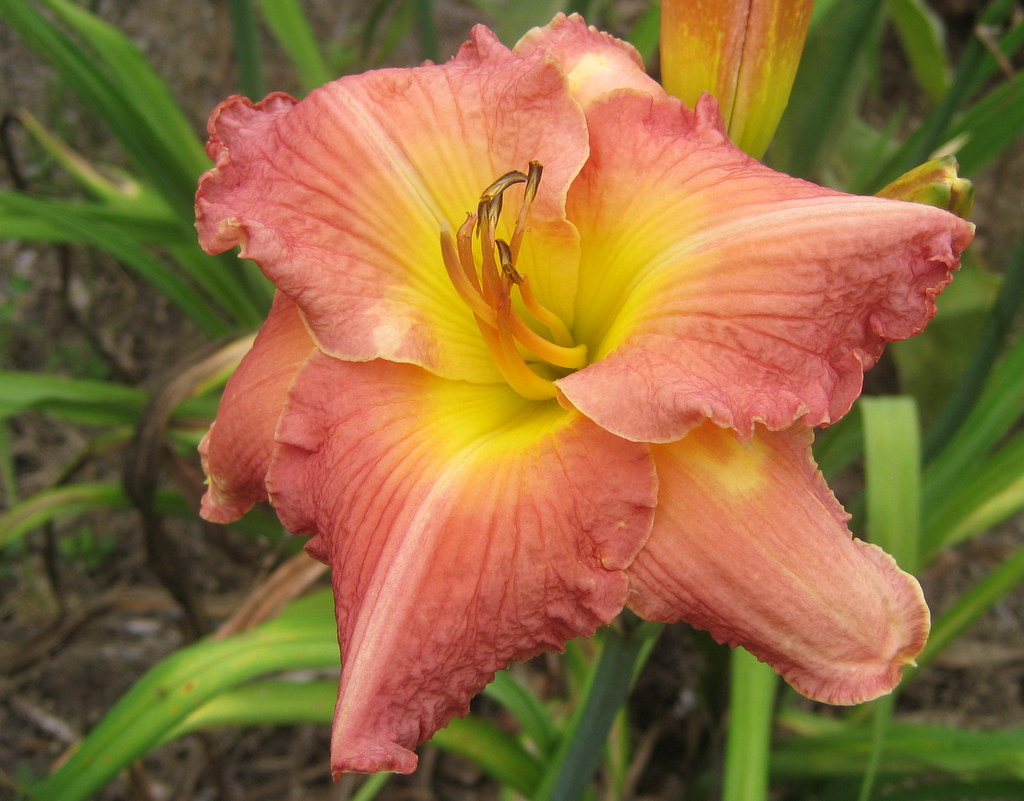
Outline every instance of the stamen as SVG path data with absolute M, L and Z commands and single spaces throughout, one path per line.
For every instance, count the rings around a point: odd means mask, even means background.
M 511 241 L 512 261 L 517 261 L 523 237 L 525 233 L 528 215 L 538 189 L 543 170 L 542 165 L 536 161 L 530 161 L 524 194 L 523 204 L 520 209 Z
M 541 304 L 533 293 L 527 276 L 523 275 L 521 280 L 517 285 L 524 304 L 531 314 L 548 329 L 557 345 L 568 348 L 574 348 L 572 334 L 565 325 L 561 318 Z M 581 344 L 574 347 L 583 349 L 583 363 L 578 366 L 585 365 L 586 353 L 586 346 Z
M 545 379 L 533 372 L 519 354 L 512 333 L 512 321 L 518 319 L 512 314 L 511 301 L 511 281 L 503 276 L 501 280 L 502 295 L 497 308 L 497 338 L 500 351 L 500 358 L 496 360 L 500 371 L 513 389 L 525 398 L 536 400 L 549 400 L 557 397 L 557 389 L 552 381 Z
M 497 327 L 497 314 L 494 307 L 489 305 L 481 294 L 479 287 L 469 281 L 449 226 L 444 223 L 440 236 L 441 251 L 447 274 L 460 297 L 482 323 L 493 329 Z M 586 364 L 586 345 L 565 347 L 549 342 L 531 329 L 518 317 L 512 314 L 510 323 L 512 335 L 528 350 L 539 358 L 556 366 L 572 369 L 578 369 Z M 502 268 L 511 270 L 511 274 L 505 271 L 505 277 L 513 284 L 525 280 L 525 276 L 519 276 L 505 259 L 508 249 L 508 245 L 499 239 L 497 248 L 502 256 Z M 464 226 L 473 224 L 471 219 Z
M 459 261 L 467 277 L 478 293 L 481 291 L 480 283 L 477 275 L 472 246 L 472 234 L 478 218 L 476 214 L 469 213 L 466 220 L 457 232 L 457 245 Z
M 483 338 L 504 378 L 515 391 L 527 398 L 539 400 L 554 399 L 558 393 L 552 381 L 535 372 L 523 354 L 528 352 L 551 367 L 577 369 L 586 366 L 587 350 L 585 345 L 574 345 L 571 334 L 559 317 L 540 303 L 532 291 L 527 278 L 516 270 L 517 256 L 526 231 L 530 209 L 537 193 L 543 167 L 537 162 L 530 162 L 528 175 L 513 170 L 494 181 L 481 195 L 476 213 L 470 213 L 454 235 L 450 225 L 442 225 L 440 240 L 443 263 L 456 292 L 471 310 Z M 519 183 L 525 183 L 524 196 L 510 243 L 496 237 L 502 209 L 504 191 Z M 554 342 L 531 329 L 513 308 L 512 286 L 518 286 L 523 305 L 535 319 L 548 329 Z M 473 239 L 474 230 L 480 241 L 480 265 L 474 253 Z
M 557 344 L 543 338 L 526 325 L 518 316 L 512 315 L 511 329 L 514 336 L 523 346 L 540 358 L 556 366 L 573 369 L 578 369 L 586 365 L 587 347 L 582 344 L 573 346 L 571 335 L 560 319 L 537 301 L 529 287 L 526 276 L 519 274 L 512 265 L 510 247 L 502 240 L 497 240 L 496 244 L 500 258 L 503 276 L 518 287 L 525 304 L 532 314 L 543 324 L 547 326 L 556 340 Z M 533 303 L 533 309 L 527 300 L 527 292 Z M 559 341 L 559 332 L 564 332 L 565 336 Z
M 453 285 L 460 297 L 470 308 L 474 314 L 486 321 L 488 325 L 495 326 L 496 322 L 494 309 L 486 303 L 480 292 L 479 286 L 471 284 L 459 255 L 449 224 L 445 221 L 442 226 L 440 237 L 442 256 L 446 271 Z

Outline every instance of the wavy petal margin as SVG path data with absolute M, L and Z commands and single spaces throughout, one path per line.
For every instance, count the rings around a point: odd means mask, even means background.
M 228 523 L 238 519 L 256 503 L 268 498 L 264 483 L 274 446 L 274 433 L 286 400 L 288 390 L 298 370 L 314 351 L 315 347 L 297 309 L 286 296 L 277 293 L 269 314 L 251 348 L 229 380 L 222 395 L 216 420 L 199 445 L 204 471 L 207 476 L 208 488 L 202 500 L 201 515 L 212 522 Z
M 485 383 L 501 379 L 467 306 L 458 299 L 442 263 L 439 235 L 443 226 L 458 227 L 477 206 L 482 191 L 500 176 L 536 160 L 544 165 L 544 177 L 531 214 L 530 246 L 520 270 L 535 274 L 534 289 L 547 307 L 571 322 L 578 256 L 576 231 L 564 218 L 565 195 L 589 152 L 583 113 L 568 92 L 563 71 L 551 58 L 521 58 L 488 42 L 486 29 L 478 28 L 471 43 L 449 64 L 374 71 L 333 81 L 298 103 L 277 94 L 257 105 L 237 96 L 220 105 L 211 116 L 209 152 L 217 164 L 202 177 L 197 197 L 197 225 L 203 247 L 213 253 L 241 244 L 243 257 L 255 260 L 270 279 L 300 307 L 318 345 L 333 356 L 358 362 L 379 358 L 417 364 L 446 377 Z M 546 264 L 536 270 L 528 253 L 545 252 Z M 511 207 L 522 190 L 519 186 L 506 199 Z
M 595 104 L 589 112 L 592 157 L 570 192 L 568 210 L 583 243 L 575 334 L 588 344 L 593 364 L 556 382 L 570 402 L 609 431 L 639 441 L 672 442 L 706 418 L 750 436 L 756 422 L 780 430 L 799 420 L 810 427 L 828 424 L 845 414 L 861 391 L 864 370 L 875 364 L 886 342 L 917 334 L 935 313 L 934 298 L 949 281 L 974 226 L 946 212 L 917 204 L 841 194 L 773 171 L 750 159 L 724 138 L 713 97 L 705 95 L 692 113 L 672 98 L 661 102 L 623 91 Z
M 800 427 L 778 432 L 759 431 L 744 443 L 731 432 L 706 423 L 676 444 L 652 447 L 661 485 L 656 522 L 647 546 L 629 569 L 633 596 L 628 606 L 644 618 L 671 622 L 684 620 L 711 633 L 719 642 L 742 646 L 774 668 L 803 695 L 832 704 L 855 704 L 886 694 L 898 683 L 903 665 L 911 664 L 924 645 L 929 631 L 929 614 L 917 580 L 899 570 L 893 559 L 877 547 L 852 538 L 845 525 L 847 517 L 827 487 L 810 456 L 812 432 Z
M 578 14 L 567 15 L 560 13 L 546 26 L 532 29 L 521 38 L 513 50 L 519 55 L 531 56 L 537 53 L 545 53 L 556 59 L 566 74 L 569 90 L 580 105 L 586 108 L 601 96 L 609 92 L 627 88 L 657 98 L 665 97 L 665 90 L 646 73 L 642 59 L 633 46 L 587 24 Z
M 526 402 L 504 386 L 481 386 L 441 380 L 418 368 L 379 361 L 352 365 L 317 353 L 299 374 L 278 431 L 279 444 L 268 479 L 271 499 L 291 532 L 315 535 L 307 547 L 312 555 L 332 566 L 343 665 L 332 740 L 332 765 L 334 772 L 414 771 L 418 759 L 411 750 L 468 707 L 468 701 L 507 663 L 553 649 L 612 620 L 625 602 L 628 584 L 624 570 L 647 538 L 653 517 L 657 482 L 647 447 L 616 438 L 559 404 Z

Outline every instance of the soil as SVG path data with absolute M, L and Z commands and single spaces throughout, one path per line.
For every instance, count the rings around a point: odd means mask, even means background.
M 23 546 L 0 555 L 0 799 L 13 796 L 15 786 L 50 770 L 148 668 L 195 636 L 196 625 L 169 586 L 147 567 L 144 528 L 134 510 L 86 514 L 32 534 Z M 186 364 L 203 345 L 203 337 L 158 294 L 110 259 L 86 250 L 0 240 L 0 351 L 3 368 L 122 380 L 152 388 Z M 327 772 L 327 726 L 261 727 L 189 737 L 156 751 L 96 797 L 105 801 L 346 799 L 361 780 L 351 777 L 333 785 Z M 630 705 L 637 738 L 649 748 L 646 776 L 637 787 L 636 799 L 678 798 L 720 753 L 724 725 L 706 700 L 720 698 L 722 689 L 696 685 L 703 667 L 720 664 L 723 654 L 684 626 L 675 626 L 660 641 Z M 984 728 L 1020 726 L 1024 717 L 1024 595 L 1019 589 L 1002 601 L 905 692 L 899 707 L 903 718 Z M 208 110 L 234 89 L 227 4 L 190 0 L 147 0 L 135 4 L 101 0 L 90 5 L 133 38 L 202 131 Z M 197 520 L 166 522 L 166 534 L 181 552 L 202 602 L 205 626 L 221 624 L 295 550 L 289 540 L 260 540 L 206 527 Z M 0 113 L 24 106 L 89 156 L 117 163 L 119 156 L 102 127 L 54 80 L 53 73 L 6 28 L 0 26 Z M 34 414 L 10 420 L 9 433 L 20 499 L 67 478 L 66 466 L 80 457 L 95 431 Z M 1013 147 L 976 180 L 979 235 L 973 250 L 980 261 L 999 261 L 1023 229 L 1019 188 L 1024 184 L 1024 153 Z M 920 578 L 937 614 L 1022 542 L 1024 523 L 1018 519 L 982 539 L 946 554 Z M 418 774 L 393 780 L 379 798 L 451 801 L 498 799 L 500 790 L 473 764 L 426 747 Z M 308 2 L 321 41 L 341 41 L 360 21 L 360 2 Z M 470 3 L 440 3 L 442 51 L 452 53 L 478 15 Z M 124 451 L 116 450 L 82 459 L 73 476 L 75 481 L 110 480 L 123 472 Z M 60 191 L 66 182 L 42 162 L 23 164 L 31 190 Z M 271 88 L 297 91 L 274 42 L 266 38 Z M 977 4 L 951 1 L 938 5 L 962 38 Z M 523 669 L 557 686 L 561 680 L 557 659 L 541 658 Z M 393 65 L 417 62 L 415 43 L 406 42 L 388 59 Z M 173 471 L 175 480 L 198 491 L 196 463 Z M 895 56 L 891 69 L 905 76 L 905 65 Z

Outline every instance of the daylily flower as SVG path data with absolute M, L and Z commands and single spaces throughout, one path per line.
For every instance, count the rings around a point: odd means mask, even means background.
M 851 704 L 888 692 L 925 643 L 929 617 L 919 586 L 879 549 L 850 537 L 845 515 L 810 458 L 812 430 L 847 413 L 886 342 L 919 333 L 972 234 L 971 225 L 939 209 L 892 200 L 849 196 L 772 172 L 730 144 L 710 95 L 689 109 L 646 76 L 632 47 L 562 15 L 508 49 L 481 26 L 450 63 L 342 77 L 299 102 L 277 93 L 256 104 L 235 96 L 213 112 L 208 150 L 216 165 L 202 179 L 197 202 L 201 244 L 212 253 L 238 245 L 279 288 L 270 316 L 230 383 L 202 451 L 210 486 L 201 511 L 210 520 L 229 522 L 266 497 L 292 532 L 311 536 L 307 551 L 331 565 L 343 664 L 332 741 L 333 771 L 413 771 L 415 746 L 460 713 L 501 667 L 593 632 L 627 607 L 647 619 L 688 622 L 767 661 L 804 695 L 832 703 Z

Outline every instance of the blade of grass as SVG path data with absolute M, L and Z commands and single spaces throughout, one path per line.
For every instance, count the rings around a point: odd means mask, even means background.
M 182 230 L 173 219 L 165 215 L 152 214 L 140 209 L 113 206 L 105 204 L 47 198 L 32 197 L 22 193 L 0 190 L 0 238 L 69 243 L 81 241 L 80 236 L 58 221 L 66 216 L 79 218 L 85 225 L 106 224 L 133 234 L 141 240 L 158 245 L 184 242 Z M 37 209 L 44 204 L 49 208 L 43 211 L 47 218 L 40 217 Z M 188 240 L 191 247 L 196 250 L 194 241 Z
M 801 177 L 809 177 L 817 172 L 825 145 L 833 140 L 842 121 L 842 113 L 851 111 L 851 102 L 861 76 L 857 65 L 866 46 L 874 40 L 883 9 L 883 0 L 861 0 L 855 3 L 834 3 L 819 24 L 812 27 L 796 78 L 789 105 L 783 117 L 772 154 L 783 171 Z
M 280 681 L 255 682 L 220 693 L 197 708 L 164 735 L 160 744 L 164 744 L 191 732 L 219 727 L 308 723 L 330 724 L 333 718 L 337 689 L 337 681 L 314 680 L 302 682 Z M 470 716 L 451 721 L 446 728 L 436 733 L 430 742 L 446 751 L 459 754 L 471 760 L 497 781 L 523 795 L 530 795 L 541 777 L 541 765 L 537 758 L 528 753 L 512 736 L 487 721 Z
M 882 187 L 910 169 L 927 161 L 935 150 L 949 139 L 948 130 L 956 114 L 978 87 L 980 78 L 995 69 L 995 61 L 980 38 L 974 35 L 970 40 L 961 57 L 949 89 L 941 101 L 904 145 L 895 152 L 890 159 L 882 163 L 869 180 L 850 190 L 858 194 L 868 194 Z M 999 26 L 1010 14 L 1016 0 L 993 0 L 979 16 L 977 27 Z
M 1001 522 L 1024 508 L 1024 433 L 1020 433 L 992 455 L 987 456 L 981 464 L 949 493 L 938 500 L 938 505 L 928 513 L 929 528 L 924 531 L 922 539 L 926 550 L 924 559 L 929 560 L 946 548 L 952 547 Z
M 484 689 L 484 694 L 501 704 L 517 721 L 523 729 L 524 734 L 529 737 L 542 754 L 549 754 L 557 744 L 559 733 L 550 715 L 536 695 L 530 692 L 508 671 L 501 671 L 495 675 L 495 679 Z
M 414 18 L 420 44 L 420 54 L 422 59 L 436 62 L 440 60 L 440 54 L 438 38 L 434 17 L 433 0 L 410 0 L 414 7 Z
M 950 128 L 949 139 L 963 142 L 955 151 L 962 173 L 970 175 L 979 172 L 992 159 L 1017 140 L 1024 129 L 1024 72 L 994 88 L 962 114 Z
M 259 33 L 251 0 L 229 0 L 229 13 L 231 24 L 235 61 L 238 72 L 238 84 L 240 92 L 252 99 L 261 99 L 265 93 L 262 72 L 262 60 Z
M 908 397 L 865 397 L 859 403 L 864 434 L 867 527 L 871 540 L 892 555 L 904 569 L 913 572 L 918 569 L 920 558 L 920 439 L 916 401 Z M 872 702 L 871 751 L 861 782 L 859 801 L 870 800 L 887 745 L 895 698 L 891 695 Z
M 134 424 L 146 403 L 149 395 L 143 389 L 110 382 L 71 378 L 64 376 L 30 372 L 0 371 L 0 385 L 5 389 L 0 396 L 0 420 L 29 410 L 52 414 L 67 420 L 89 425 Z M 175 419 L 212 419 L 216 404 L 216 398 L 198 397 L 183 402 L 175 411 Z
M 209 165 L 198 140 L 170 98 L 166 86 L 148 67 L 131 42 L 118 31 L 76 5 L 62 0 L 45 0 L 46 4 L 92 46 L 85 49 L 23 0 L 0 0 L 0 12 L 21 37 L 56 68 L 63 82 L 91 109 L 100 116 L 124 148 L 130 159 L 162 196 L 184 223 L 192 217 L 195 176 Z
M 920 667 L 930 663 L 973 623 L 1024 580 L 1024 546 L 1022 546 L 962 596 L 933 623 L 929 641 L 917 660 Z
M 1020 418 L 1024 402 L 1024 336 L 1013 347 L 1003 362 L 996 367 L 986 389 L 972 412 L 941 454 L 926 470 L 923 492 L 924 529 L 930 532 L 938 530 L 937 517 L 944 505 L 944 500 L 955 493 L 963 483 L 963 477 L 971 475 L 984 460 L 994 446 Z M 936 543 L 930 540 L 926 545 L 933 550 Z
M 939 102 L 948 90 L 951 78 L 951 71 L 945 52 L 945 30 L 940 17 L 921 0 L 889 0 L 887 10 L 898 34 L 915 78 L 932 102 Z
M 889 552 L 906 571 L 914 572 L 919 568 L 920 548 L 920 451 L 916 402 L 911 397 L 863 397 L 859 403 L 864 430 L 867 525 L 871 541 Z
M 986 381 L 1004 347 L 1013 323 L 1024 304 L 1024 236 L 1020 237 L 1009 261 L 1001 288 L 983 329 L 969 363 L 954 394 L 949 400 L 938 418 L 928 431 L 924 443 L 924 457 L 927 462 L 935 459 L 964 423 L 984 389 Z
M 964 778 L 981 775 L 988 780 L 1021 779 L 1024 775 L 1024 727 L 1001 731 L 976 731 L 955 727 L 914 724 L 893 720 L 887 747 L 879 769 L 881 776 L 922 776 L 932 781 L 936 776 Z M 786 739 L 773 753 L 773 775 L 778 779 L 848 776 L 861 776 L 870 758 L 874 736 L 869 727 L 857 727 L 838 732 Z
M 742 648 L 736 648 L 731 653 L 729 721 L 725 752 L 722 801 L 765 801 L 768 797 L 773 710 L 778 678 L 772 670 Z
M 43 200 L 15 193 L 3 195 L 3 205 L 22 214 L 33 214 L 53 225 L 65 227 L 77 240 L 104 251 L 151 283 L 187 314 L 212 338 L 228 333 L 229 326 L 219 317 L 207 298 L 167 264 L 149 253 L 144 243 L 121 228 L 107 223 L 85 219 L 70 212 L 68 205 L 52 205 Z M 217 270 L 208 270 L 199 275 L 192 276 L 216 291 L 217 299 L 242 316 L 246 313 L 239 308 L 238 292 L 232 290 Z
M 255 677 L 282 670 L 335 667 L 340 664 L 330 592 L 318 593 L 295 602 L 276 620 L 227 640 L 204 640 L 172 654 L 142 677 L 50 777 L 29 789 L 28 797 L 37 801 L 83 801 L 109 782 L 120 770 L 161 742 L 170 731 L 212 698 Z
M 20 503 L 14 504 L 0 517 L 0 549 L 10 546 L 35 529 L 54 520 L 98 509 L 129 509 L 134 506 L 119 483 L 102 483 L 98 482 L 62 486 L 35 493 Z M 164 490 L 156 494 L 156 509 L 164 514 L 175 514 L 180 517 L 193 517 L 196 511 L 180 494 Z
M 189 176 L 209 168 L 209 161 L 192 125 L 175 101 L 167 84 L 148 64 L 137 47 L 122 31 L 70 0 L 42 0 L 57 16 L 87 44 L 108 68 L 107 74 L 135 109 L 139 111 L 150 124 L 153 133 Z
M 327 64 L 313 35 L 308 19 L 297 0 L 260 0 L 260 12 L 269 30 L 284 49 L 292 63 L 303 89 L 307 92 L 331 80 L 336 77 Z
M 535 801 L 575 801 L 581 797 L 601 757 L 610 727 L 628 695 L 640 660 L 650 652 L 651 641 L 656 639 L 662 629 L 660 624 L 643 623 L 627 634 L 612 627 L 603 630 L 601 653 L 591 670 L 581 698 L 567 724 L 557 751 L 548 762 L 541 782 L 531 797 Z

